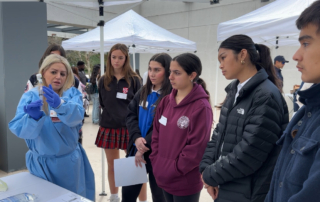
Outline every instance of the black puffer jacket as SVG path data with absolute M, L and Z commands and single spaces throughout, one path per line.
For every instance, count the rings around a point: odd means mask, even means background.
M 203 180 L 209 185 L 215 187 L 219 185 L 219 190 L 218 199 L 214 202 L 263 202 L 269 189 L 271 179 L 273 171 L 280 149 L 275 143 L 281 136 L 288 122 L 288 111 L 286 103 L 277 87 L 268 79 L 268 75 L 265 70 L 261 69 L 243 86 L 234 105 L 234 101 L 239 81 L 234 81 L 226 88 L 227 94 L 227 98 L 222 107 L 219 122 L 212 135 L 212 139 L 208 144 L 200 166 L 200 172 L 203 173 Z

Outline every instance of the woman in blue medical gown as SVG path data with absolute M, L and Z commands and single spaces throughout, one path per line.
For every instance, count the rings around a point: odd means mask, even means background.
M 74 77 L 70 66 L 68 62 L 64 57 L 54 54 L 46 57 L 39 71 L 42 76 L 43 85 L 39 84 L 39 86 L 23 94 L 18 106 L 15 117 L 9 124 L 10 130 L 17 136 L 25 140 L 29 150 L 26 155 L 26 162 L 28 170 L 33 174 L 89 199 L 94 200 L 95 191 L 94 174 L 85 152 L 81 145 L 78 142 L 78 134 L 84 114 L 84 110 L 82 104 L 82 95 L 77 89 L 73 87 Z M 40 98 L 39 93 L 40 85 L 43 86 L 43 102 Z

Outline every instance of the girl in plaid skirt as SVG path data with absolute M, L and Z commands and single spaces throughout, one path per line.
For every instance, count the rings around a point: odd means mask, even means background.
M 121 200 L 118 196 L 118 189 L 115 185 L 114 174 L 114 159 L 118 159 L 120 157 L 119 148 L 126 151 L 129 139 L 129 135 L 126 126 L 127 107 L 137 91 L 141 88 L 141 82 L 139 76 L 131 69 L 127 46 L 123 44 L 116 44 L 111 49 L 108 55 L 107 63 L 107 70 L 98 83 L 99 99 L 100 105 L 102 109 L 102 113 L 100 125 L 95 144 L 99 147 L 105 149 L 108 166 L 108 178 L 111 195 L 110 200 L 112 202 L 118 202 Z

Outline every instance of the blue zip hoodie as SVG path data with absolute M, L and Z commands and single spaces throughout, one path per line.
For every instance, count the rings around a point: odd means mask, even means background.
M 149 129 L 152 125 L 153 122 L 155 105 L 154 104 L 158 99 L 160 94 L 156 91 L 152 91 L 147 97 L 146 109 L 143 108 L 143 104 L 142 102 L 139 106 L 139 128 L 141 132 L 141 136 L 145 138 Z
M 136 94 L 128 106 L 127 111 L 128 109 L 128 114 L 126 119 L 126 123 L 129 133 L 129 143 L 127 149 L 127 156 L 132 156 L 136 152 L 132 148 L 136 139 L 140 137 L 144 137 L 147 142 L 146 146 L 151 150 L 151 138 L 153 126 L 154 111 L 155 107 L 154 104 L 158 99 L 160 95 L 159 91 L 152 91 L 147 97 L 147 103 L 146 108 L 148 109 L 143 109 L 143 103 L 140 103 L 140 99 L 142 87 Z

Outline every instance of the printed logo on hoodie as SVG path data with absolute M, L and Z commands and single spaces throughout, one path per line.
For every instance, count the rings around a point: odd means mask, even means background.
M 186 129 L 189 125 L 189 118 L 187 116 L 183 116 L 179 118 L 177 122 L 177 126 L 181 129 Z

